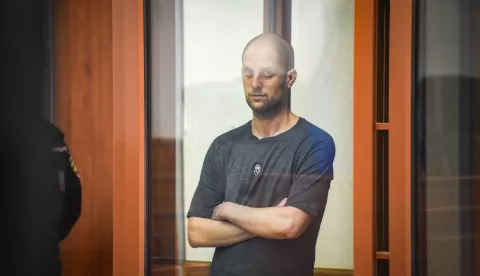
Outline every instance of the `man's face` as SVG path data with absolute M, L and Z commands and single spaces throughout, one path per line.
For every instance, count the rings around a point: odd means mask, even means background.
M 289 88 L 293 82 L 290 83 L 292 72 L 286 72 L 285 67 L 285 63 L 274 48 L 262 45 L 252 46 L 245 51 L 243 58 L 242 78 L 245 95 L 247 103 L 254 112 L 263 115 L 272 115 L 278 110 L 285 106 L 288 102 L 287 88 Z

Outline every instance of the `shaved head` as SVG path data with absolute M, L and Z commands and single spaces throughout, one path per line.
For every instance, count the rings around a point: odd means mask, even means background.
M 278 35 L 274 33 L 264 33 L 255 37 L 249 41 L 244 49 L 242 56 L 242 60 L 244 60 L 246 54 L 252 54 L 259 55 L 266 54 L 271 57 L 275 55 L 280 65 L 284 66 L 285 71 L 287 71 L 294 68 L 294 51 L 292 46 L 285 39 Z
M 257 116 L 269 117 L 273 117 L 280 112 L 289 109 L 289 97 L 290 89 L 295 82 L 297 73 L 294 67 L 294 52 L 292 46 L 286 40 L 274 33 L 264 33 L 253 38 L 246 46 L 243 52 L 242 59 L 242 79 L 247 103 Z

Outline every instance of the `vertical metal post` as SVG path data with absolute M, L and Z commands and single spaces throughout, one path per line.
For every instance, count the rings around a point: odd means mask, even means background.
M 277 34 L 281 36 L 290 42 L 291 38 L 291 9 L 292 5 L 291 0 L 264 0 L 264 32 L 272 32 Z
M 264 0 L 264 32 L 272 32 L 276 33 L 276 13 L 277 1 L 275 0 Z
M 289 42 L 291 42 L 291 28 L 292 0 L 264 0 L 264 32 L 270 32 L 275 33 L 282 37 Z M 290 96 L 288 105 L 291 106 L 291 96 Z M 287 92 L 290 94 L 290 91 Z
M 178 253 L 177 258 L 181 264 L 184 261 L 186 256 L 185 247 L 185 231 L 186 233 L 184 215 L 185 212 L 183 204 L 184 200 L 184 182 L 183 173 L 184 169 L 183 162 L 184 113 L 184 38 L 184 0 L 175 0 L 175 73 L 175 125 L 176 141 L 175 158 L 176 178 L 175 176 L 176 210 L 176 219 L 177 237 Z M 180 274 L 183 275 L 183 270 Z

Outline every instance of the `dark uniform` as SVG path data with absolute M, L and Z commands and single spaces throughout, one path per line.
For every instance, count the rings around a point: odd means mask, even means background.
M 4 257 L 0 259 L 0 276 L 61 276 L 61 264 L 59 256 L 59 242 L 67 236 L 80 215 L 81 201 L 81 193 L 80 182 L 70 161 L 70 155 L 63 140 L 63 134 L 54 126 L 41 118 L 44 97 L 45 61 L 47 50 L 42 32 L 47 29 L 42 25 L 49 16 L 46 12 L 49 1 L 43 0 L 28 0 L 24 1 L 3 1 L 0 7 L 3 49 L 2 64 L 4 68 L 0 85 L 0 193 L 1 198 L 0 230 L 0 250 Z
M 46 121 L 32 118 L 24 118 L 16 117 L 15 120 L 10 120 L 6 130 L 2 146 L 6 146 L 3 157 L 8 167 L 7 181 L 3 183 L 6 197 L 7 219 L 4 224 L 7 231 L 6 242 L 8 253 L 7 271 L 6 275 L 19 276 L 27 275 L 46 276 L 61 276 L 61 264 L 59 256 L 59 242 L 66 238 L 80 216 L 81 210 L 81 185 L 79 176 L 64 139 L 64 135 L 53 125 Z
M 56 171 L 58 179 L 59 190 L 63 198 L 63 205 L 62 212 L 59 224 L 59 241 L 64 240 L 75 224 L 81 213 L 81 186 L 79 173 L 73 159 L 65 142 L 63 133 L 58 129 L 51 124 L 51 131 L 55 132 L 51 147 L 53 156 L 52 159 L 55 172 Z

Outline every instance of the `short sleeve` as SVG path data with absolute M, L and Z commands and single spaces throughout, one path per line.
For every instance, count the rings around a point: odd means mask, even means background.
M 333 179 L 333 163 L 335 156 L 335 145 L 333 139 L 329 136 L 325 136 L 312 143 L 304 149 L 299 157 L 296 173 L 293 178 L 293 183 L 287 201 L 286 206 L 290 206 L 295 207 L 315 217 L 323 215 L 327 201 L 330 184 Z
M 187 214 L 187 218 L 193 217 L 210 218 L 215 207 L 224 201 L 225 181 L 223 166 L 223 155 L 220 148 L 221 144 L 217 137 L 210 146 L 205 156 L 201 172 L 200 178 L 192 199 L 189 210 Z

